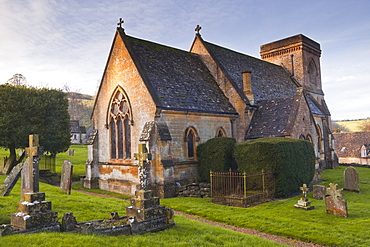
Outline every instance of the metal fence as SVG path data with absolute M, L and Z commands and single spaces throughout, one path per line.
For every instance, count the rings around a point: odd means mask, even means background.
M 251 174 L 231 172 L 210 172 L 211 194 L 214 203 L 245 207 L 251 205 L 263 202 L 273 198 L 275 189 L 275 184 L 274 175 L 272 172 L 263 170 L 260 172 Z
M 39 169 L 42 170 L 48 170 L 55 173 L 56 171 L 56 162 L 55 157 L 53 157 L 46 155 L 42 155 L 41 157 L 40 155 L 39 165 Z

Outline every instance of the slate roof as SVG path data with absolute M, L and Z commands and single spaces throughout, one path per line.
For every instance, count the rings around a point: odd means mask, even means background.
M 291 78 L 289 73 L 282 67 L 247 55 L 227 49 L 211 43 L 203 41 L 211 55 L 213 57 L 237 88 L 242 91 L 243 89 L 242 71 L 248 70 L 251 71 L 252 90 L 253 90 L 255 103 L 262 100 L 269 100 L 277 98 L 291 97 L 295 94 L 297 86 L 296 85 Z
M 228 114 L 237 115 L 236 111 L 221 90 L 207 68 L 196 54 L 147 41 L 125 35 L 122 29 L 118 29 L 122 38 L 127 46 L 131 55 L 139 70 L 156 104 L 164 109 L 183 111 Z
M 370 144 L 370 132 L 352 132 L 350 133 L 334 133 L 335 143 L 335 153 L 336 153 L 338 157 L 361 157 L 361 148 L 363 145 Z
M 252 119 L 247 133 L 245 139 L 253 139 L 265 137 L 284 137 L 290 123 L 290 119 L 293 110 L 295 97 L 284 97 L 286 98 L 281 98 L 269 100 L 263 100 L 258 103 L 258 108 L 255 112 Z

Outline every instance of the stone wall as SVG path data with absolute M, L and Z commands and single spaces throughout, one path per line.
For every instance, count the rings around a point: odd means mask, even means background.
M 184 185 L 177 188 L 177 196 L 180 197 L 190 197 L 205 198 L 210 197 L 211 193 L 210 184 L 208 183 L 191 183 L 193 184 Z

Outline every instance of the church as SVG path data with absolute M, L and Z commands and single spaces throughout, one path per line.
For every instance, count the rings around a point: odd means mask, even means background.
M 233 137 L 239 142 L 262 137 L 282 137 L 308 140 L 313 144 L 316 155 L 316 169 L 332 168 L 335 164 L 334 139 L 330 129 L 330 113 L 324 99 L 322 88 L 320 62 L 321 51 L 320 44 L 301 34 L 260 46 L 261 59 L 246 55 L 204 40 L 197 25 L 194 39 L 189 52 L 127 35 L 119 22 L 114 38 L 98 92 L 96 96 L 92 117 L 93 131 L 89 141 L 84 186 L 133 195 L 139 186 L 138 163 L 133 154 L 138 152 L 138 144 L 145 143 L 152 158 L 148 165 L 148 186 L 160 197 L 170 197 L 175 195 L 176 186 L 194 182 L 197 178 L 197 164 L 196 146 L 214 137 Z

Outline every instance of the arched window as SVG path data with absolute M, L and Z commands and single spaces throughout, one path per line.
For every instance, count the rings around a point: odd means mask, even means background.
M 306 139 L 304 135 L 302 133 L 299 137 L 300 140 L 305 140 Z
M 317 85 L 317 71 L 316 66 L 314 62 L 315 61 L 311 61 L 308 68 L 309 79 L 310 83 L 315 84 L 313 85 Z
M 123 91 L 119 87 L 115 92 L 110 104 L 109 115 L 110 138 L 111 150 L 111 159 L 127 159 L 131 158 L 131 132 L 130 128 L 131 120 L 131 110 L 129 102 Z
M 219 127 L 216 133 L 216 137 L 226 137 L 226 135 L 225 130 L 221 127 Z
M 191 159 L 196 157 L 196 152 L 197 142 L 200 140 L 196 131 L 193 127 L 190 127 L 186 130 L 185 135 L 185 140 L 187 148 L 187 157 Z
M 306 140 L 310 142 L 310 143 L 314 143 L 313 142 L 312 138 L 310 134 L 308 134 L 306 138 Z

